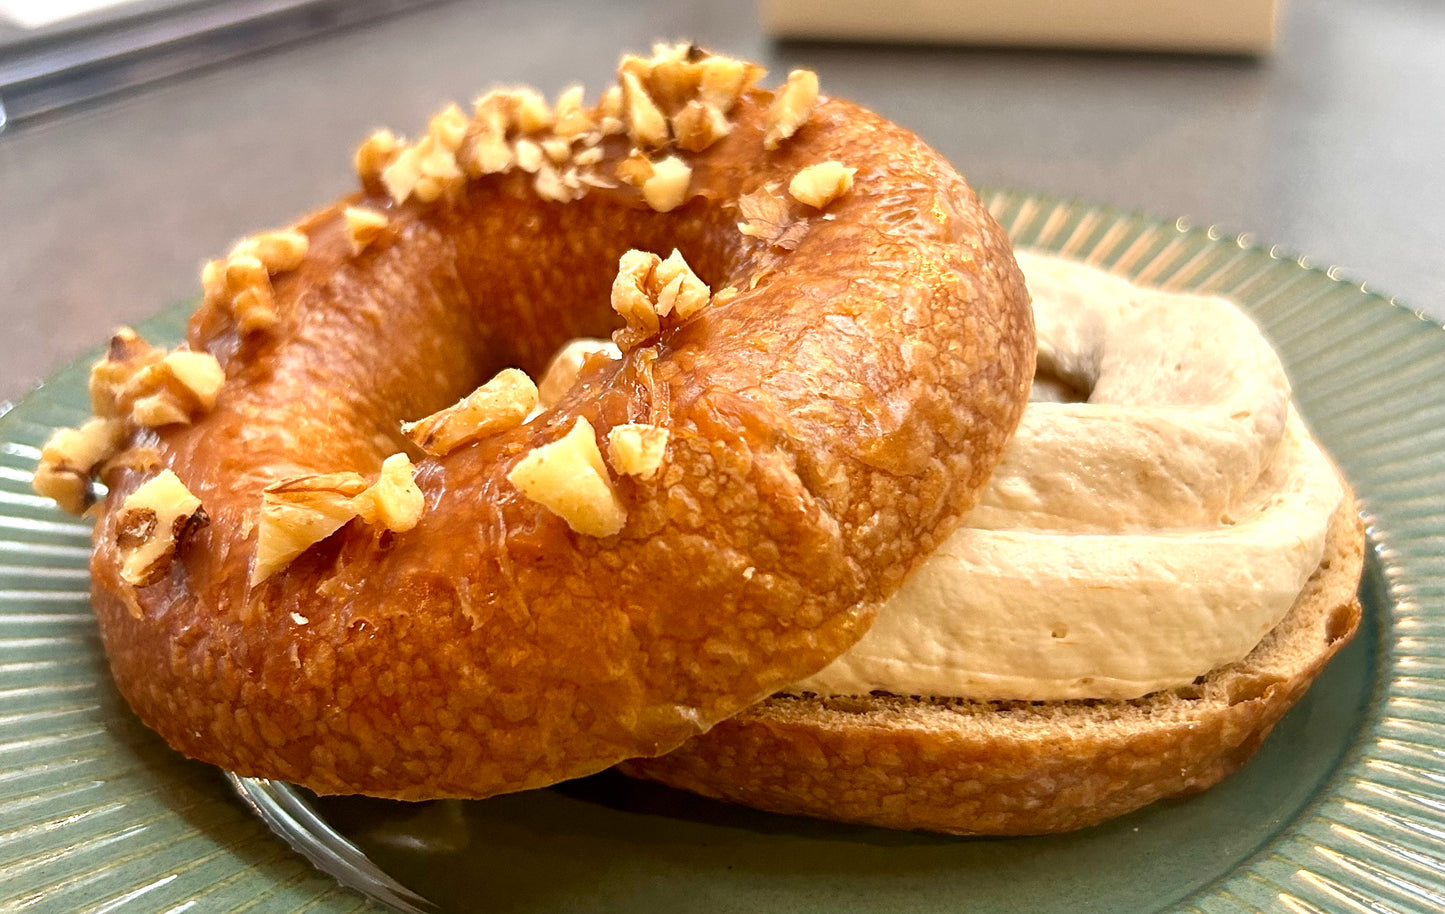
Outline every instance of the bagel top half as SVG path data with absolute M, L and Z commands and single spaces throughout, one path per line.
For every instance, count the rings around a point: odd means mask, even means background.
M 407 798 L 488 796 L 589 773 L 628 757 L 658 754 L 827 663 L 866 631 L 876 607 L 973 504 L 1022 412 L 1035 362 L 1029 301 L 1006 238 L 956 172 L 912 134 L 850 103 L 817 95 L 815 76 L 797 70 L 776 94 L 751 88 L 759 68 L 685 48 L 662 48 L 653 59 L 625 58 L 618 87 L 587 109 L 574 89 L 549 107 L 525 91 L 487 95 L 472 116 L 443 111 L 416 145 L 374 136 L 357 156 L 364 187 L 284 232 L 258 236 L 206 270 L 207 295 L 177 352 L 165 354 L 121 333 L 92 385 L 99 419 L 48 449 L 36 486 L 63 490 L 95 471 L 109 488 L 95 530 L 93 599 L 117 685 L 142 719 L 183 753 L 245 774 L 288 780 L 316 790 Z M 571 389 L 531 419 L 472 429 L 430 455 L 399 433 L 401 423 L 438 412 L 510 366 L 536 377 L 565 340 L 612 333 L 624 344 L 622 360 L 589 362 Z M 675 249 L 691 268 L 692 304 L 666 311 L 659 259 Z M 554 501 L 514 482 L 523 463 L 563 489 L 582 479 L 605 503 Z M 298 554 L 258 574 L 258 539 L 297 535 Z M 658 446 L 643 471 L 615 444 L 623 428 Z M 631 249 L 660 255 L 619 279 L 619 259 Z M 618 287 L 657 310 L 619 316 Z M 411 507 L 395 521 L 386 493 Z

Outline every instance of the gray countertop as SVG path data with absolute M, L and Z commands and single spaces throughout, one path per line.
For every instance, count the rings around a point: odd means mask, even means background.
M 198 295 L 198 266 L 244 233 L 286 223 L 354 186 L 350 155 L 357 142 L 381 124 L 414 134 L 445 100 L 468 100 L 495 83 L 528 83 L 550 94 L 580 80 L 594 93 L 609 81 L 619 52 L 647 48 L 657 38 L 687 37 L 730 54 L 760 59 L 778 77 L 797 64 L 818 70 L 825 92 L 855 99 L 916 130 L 978 184 L 1034 190 L 1222 227 L 1300 252 L 1440 320 L 1445 309 L 1445 5 L 1425 0 L 1297 0 L 1284 4 L 1278 52 L 1267 60 L 937 48 L 768 43 L 749 4 L 633 0 L 594 4 L 554 2 L 454 2 L 157 84 L 107 101 L 21 125 L 0 135 L 0 320 L 6 328 L 0 359 L 0 400 L 15 399 L 52 371 L 103 339 L 113 327 Z

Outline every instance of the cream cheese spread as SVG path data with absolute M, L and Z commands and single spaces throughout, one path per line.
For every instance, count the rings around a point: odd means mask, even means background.
M 1021 424 L 975 511 L 882 608 L 872 629 L 853 648 L 791 691 L 854 695 L 874 691 L 983 699 L 1124 699 L 1190 683 L 1202 673 L 1245 656 L 1283 617 L 1322 558 L 1328 521 L 1343 495 L 1337 475 L 1291 406 L 1289 384 L 1279 360 L 1251 319 L 1222 299 L 1141 288 L 1083 264 L 1021 252 L 1018 257 L 1034 301 L 1041 378 Z M 1039 397 L 1052 387 L 1087 392 L 1086 402 L 1053 402 Z

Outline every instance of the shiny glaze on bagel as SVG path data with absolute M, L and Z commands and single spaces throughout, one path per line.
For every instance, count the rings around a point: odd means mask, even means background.
M 145 450 L 148 460 L 112 460 L 101 474 L 109 490 L 96 527 L 92 593 L 117 685 L 143 720 L 183 753 L 249 775 L 285 779 L 324 793 L 355 792 L 400 798 L 479 797 L 587 774 L 627 757 L 658 754 L 828 662 L 866 631 L 876 607 L 972 505 L 1020 416 L 1033 370 L 1033 334 L 1026 292 L 1004 236 L 954 170 L 912 134 L 850 103 L 824 97 L 795 135 L 765 150 L 771 93 L 748 89 L 729 112 L 730 133 L 699 153 L 671 150 L 693 168 L 686 204 L 657 213 L 633 186 L 592 187 L 571 203 L 545 202 L 522 171 L 472 178 L 434 202 L 394 202 L 377 182 L 298 224 L 310 243 L 302 264 L 274 277 L 276 325 L 244 333 L 226 310 L 207 303 L 190 320 L 184 347 L 213 354 L 226 374 L 215 407 L 190 423 L 127 429 L 122 454 Z M 250 583 L 262 489 L 290 476 L 351 471 L 374 477 L 384 457 L 407 448 L 397 425 L 446 406 L 507 365 L 538 375 L 553 352 L 572 337 L 604 335 L 620 324 L 607 302 L 620 255 L 629 249 L 681 252 L 705 282 L 738 294 L 585 371 L 564 399 L 526 424 L 435 458 L 413 453 L 426 508 L 414 529 L 396 533 L 353 521 L 259 584 Z M 670 431 L 665 465 L 651 481 L 613 474 L 627 522 L 617 536 L 583 536 L 506 481 L 516 461 L 570 429 L 583 416 L 601 437 L 620 423 L 650 423 Z M 159 466 L 170 468 L 202 504 L 207 522 L 187 527 L 161 580 L 136 588 L 119 576 L 119 507 Z M 824 159 L 857 168 L 854 187 L 821 212 L 786 196 L 790 177 Z M 804 228 L 780 244 L 739 232 L 740 199 L 771 187 Z M 354 254 L 341 215 L 347 205 L 385 212 L 388 224 L 364 250 Z M 601 140 L 603 174 L 633 151 L 625 133 Z

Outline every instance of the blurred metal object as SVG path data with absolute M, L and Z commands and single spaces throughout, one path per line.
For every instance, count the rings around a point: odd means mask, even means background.
M 136 87 L 370 21 L 438 3 L 445 0 L 200 0 L 179 4 L 140 4 L 137 10 L 108 17 L 84 17 L 73 27 L 39 29 L 33 38 L 7 36 L 0 43 L 0 131 L 29 119 Z

